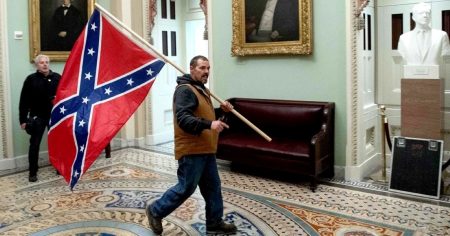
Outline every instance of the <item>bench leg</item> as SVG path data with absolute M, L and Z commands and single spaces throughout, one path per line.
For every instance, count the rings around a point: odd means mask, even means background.
M 316 177 L 312 176 L 314 177 L 311 177 L 310 188 L 312 192 L 316 192 L 315 191 L 317 188 L 317 181 Z

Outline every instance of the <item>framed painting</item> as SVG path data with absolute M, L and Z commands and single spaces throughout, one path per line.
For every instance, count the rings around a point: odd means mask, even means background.
M 74 43 L 83 29 L 90 15 L 93 11 L 94 5 L 94 0 L 29 0 L 29 21 L 30 43 L 30 59 L 32 62 L 38 54 L 45 54 L 49 56 L 52 61 L 66 61 L 69 55 L 71 49 Z
M 232 47 L 231 51 L 233 56 L 284 54 L 300 54 L 307 55 L 312 53 L 312 0 L 233 0 L 232 7 L 232 26 L 233 30 Z

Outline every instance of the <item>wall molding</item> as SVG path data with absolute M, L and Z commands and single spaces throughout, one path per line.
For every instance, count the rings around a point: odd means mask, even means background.
M 381 168 L 381 159 L 380 155 L 374 155 L 373 157 L 368 159 L 364 162 L 358 165 L 346 166 L 345 169 L 345 180 L 360 181 L 362 180 L 362 176 L 369 176 L 367 175 L 373 173 L 377 170 Z
M 8 56 L 7 17 L 7 11 L 6 7 L 7 1 L 0 1 L 0 159 L 11 157 L 13 152 L 12 139 L 13 141 L 12 132 L 11 121 L 10 96 L 9 89 L 10 85 L 9 80 L 9 63 Z
M 351 0 L 351 14 L 349 14 L 350 20 L 350 60 L 350 69 L 349 80 L 350 92 L 348 98 L 348 108 L 349 121 L 348 125 L 349 129 L 348 140 L 349 151 L 347 155 L 347 164 L 354 165 L 358 164 L 358 126 L 359 128 L 358 119 L 359 119 L 358 110 L 359 101 L 358 100 L 359 96 L 358 85 L 358 64 L 357 59 L 358 53 L 357 40 L 359 25 L 359 17 L 355 17 L 355 15 L 358 10 L 358 0 Z
M 29 165 L 28 158 L 28 154 L 23 155 L 10 158 L 4 159 L 0 159 L 0 170 L 17 169 L 24 169 L 28 170 Z M 49 159 L 48 152 L 46 151 L 44 152 L 40 152 L 39 155 L 39 166 L 42 167 L 45 165 L 49 164 Z

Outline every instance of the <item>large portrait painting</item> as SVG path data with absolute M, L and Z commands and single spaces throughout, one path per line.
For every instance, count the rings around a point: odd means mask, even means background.
M 233 0 L 232 11 L 233 22 L 232 55 L 235 56 L 258 55 L 279 54 L 312 54 L 312 28 L 311 18 L 312 0 Z
M 32 60 L 39 54 L 45 54 L 49 56 L 52 61 L 66 61 L 71 49 L 84 27 L 94 7 L 94 0 L 29 0 L 30 50 L 30 59 Z

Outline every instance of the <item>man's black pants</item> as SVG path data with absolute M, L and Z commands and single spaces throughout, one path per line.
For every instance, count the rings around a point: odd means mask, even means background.
M 33 123 L 33 127 L 30 131 L 30 143 L 28 156 L 29 164 L 29 176 L 36 176 L 39 167 L 38 165 L 39 155 L 40 145 L 43 135 L 44 132 L 48 124 L 48 120 L 40 119 L 41 118 L 36 118 L 35 122 Z

